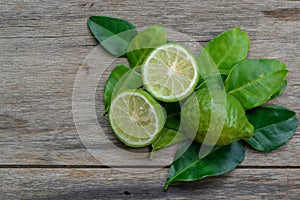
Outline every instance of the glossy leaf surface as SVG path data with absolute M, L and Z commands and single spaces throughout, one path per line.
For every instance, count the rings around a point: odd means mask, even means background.
M 126 54 L 127 48 L 130 41 L 134 38 L 137 33 L 135 26 L 130 23 L 126 21 L 121 19 L 108 17 L 104 16 L 92 16 L 88 19 L 87 23 L 91 31 L 94 36 L 103 47 L 110 53 L 117 56 L 121 56 Z
M 167 189 L 170 183 L 177 181 L 191 181 L 200 180 L 206 177 L 219 175 L 230 172 L 232 170 L 240 163 L 242 162 L 245 156 L 245 152 L 246 148 L 244 144 L 240 142 L 236 142 L 229 145 L 224 146 L 212 152 L 205 157 L 201 159 L 198 157 L 201 144 L 193 142 L 189 148 L 177 159 L 173 162 L 169 170 L 166 183 L 164 187 L 165 191 Z
M 151 51 L 155 48 L 164 44 L 166 44 L 166 34 L 165 30 L 162 26 L 156 25 L 155 25 L 144 30 L 134 37 L 130 43 L 128 47 L 128 51 L 127 56 L 131 67 L 134 67 L 139 66 L 143 64 L 144 60 Z
M 285 80 L 278 90 L 271 96 L 271 99 L 275 98 L 283 93 L 286 88 L 288 83 L 287 84 L 287 80 Z
M 105 113 L 107 112 L 112 100 L 112 99 L 117 93 L 127 89 L 136 89 L 142 86 L 142 82 L 141 75 L 130 68 L 124 65 L 117 65 L 111 73 L 106 83 L 104 91 L 104 97 Z
M 201 76 L 205 76 L 211 74 L 216 74 L 223 73 L 228 74 L 232 67 L 237 63 L 245 59 L 247 56 L 250 45 L 248 34 L 238 27 L 227 31 L 217 36 L 212 40 L 208 44 L 208 45 L 204 47 L 198 56 L 198 60 Z
M 269 152 L 278 148 L 285 144 L 294 134 L 298 125 L 298 120 L 295 112 L 283 107 L 275 106 L 268 106 L 264 107 L 259 107 L 254 109 L 247 112 L 247 117 L 249 121 L 254 127 L 254 134 L 251 138 L 246 141 L 250 146 L 259 151 L 265 152 Z
M 166 147 L 171 146 L 180 142 L 181 142 L 188 138 L 183 134 L 177 131 L 171 129 L 165 128 L 163 128 L 160 134 L 156 140 L 152 143 L 152 151 L 153 151 Z
M 271 96 L 277 92 L 282 84 L 283 84 L 288 73 L 285 64 L 275 59 L 253 59 L 243 61 L 234 66 L 227 78 L 225 82 L 225 88 L 228 93 L 232 95 L 239 100 L 245 109 L 250 109 L 260 105 L 270 100 Z

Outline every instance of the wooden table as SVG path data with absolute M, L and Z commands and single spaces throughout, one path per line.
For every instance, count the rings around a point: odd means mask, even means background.
M 72 110 L 72 94 L 75 77 L 84 59 L 97 44 L 85 23 L 90 15 L 104 15 L 126 19 L 139 27 L 161 24 L 168 28 L 181 32 L 193 38 L 203 45 L 218 34 L 237 25 L 249 33 L 251 40 L 250 58 L 266 57 L 279 59 L 286 63 L 290 72 L 288 78 L 289 84 L 284 94 L 271 102 L 297 111 L 298 118 L 300 114 L 300 84 L 299 80 L 300 46 L 300 0 L 242 0 L 220 1 L 203 0 L 145 1 L 114 0 L 108 1 L 65 1 L 25 0 L 21 1 L 9 0 L 1 0 L 0 35 L 0 60 L 1 66 L 0 85 L 0 199 L 163 199 L 228 199 L 299 199 L 300 191 L 300 129 L 285 146 L 271 153 L 264 154 L 253 151 L 248 148 L 246 158 L 240 166 L 229 174 L 190 183 L 174 183 L 166 193 L 162 189 L 168 169 L 164 168 L 149 174 L 140 174 L 121 172 L 102 164 L 86 150 L 79 137 L 73 121 Z

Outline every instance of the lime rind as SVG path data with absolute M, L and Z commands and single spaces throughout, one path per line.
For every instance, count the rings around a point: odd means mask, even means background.
M 161 105 L 146 92 L 140 89 L 134 90 L 126 90 L 117 95 L 113 101 L 109 113 L 109 122 L 117 138 L 128 146 L 133 147 L 143 147 L 148 145 L 155 140 L 164 125 L 165 119 L 165 114 L 163 109 Z M 144 110 L 138 115 L 135 115 L 136 109 L 137 108 Z
M 175 102 L 181 100 L 190 95 L 193 91 L 199 79 L 199 71 L 197 62 L 191 52 L 181 45 L 174 43 L 169 43 L 159 47 L 151 52 L 145 60 L 142 66 L 142 77 L 143 83 L 147 91 L 153 96 L 157 99 L 162 101 L 169 102 Z
M 119 127 L 114 127 L 113 129 L 112 127 L 114 134 L 115 132 L 116 137 L 127 146 L 133 147 L 135 148 L 147 146 L 151 144 L 153 140 L 157 137 L 143 138 L 139 138 L 129 135 L 125 134 Z

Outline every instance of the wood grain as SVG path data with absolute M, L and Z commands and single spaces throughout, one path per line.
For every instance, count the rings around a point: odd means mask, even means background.
M 103 199 L 197 199 L 212 199 L 293 199 L 297 199 L 300 192 L 300 180 L 294 177 L 300 173 L 299 169 L 237 169 L 228 174 L 217 177 L 213 177 L 195 182 L 180 182 L 172 184 L 165 193 L 162 188 L 165 180 L 167 169 L 160 170 L 147 175 L 143 174 L 125 174 L 112 169 L 1 169 L 0 174 L 2 187 L 0 189 L 0 198 L 3 199 Z
M 145 4 L 133 1 L 126 1 L 105 3 L 67 2 L 62 3 L 55 0 L 50 6 L 47 1 L 32 2 L 25 1 L 21 3 L 15 2 L 2 2 L 1 29 L 0 39 L 2 51 L 0 56 L 1 66 L 1 87 L 0 91 L 1 115 L 1 152 L 0 159 L 2 164 L 98 164 L 82 145 L 75 129 L 72 117 L 72 92 L 75 75 L 83 60 L 97 44 L 91 35 L 86 25 L 86 19 L 91 15 L 101 14 L 124 18 L 131 21 L 139 27 L 160 23 L 177 31 L 182 32 L 204 44 L 222 31 L 237 25 L 249 32 L 251 39 L 251 45 L 250 58 L 261 57 L 272 57 L 280 59 L 285 62 L 291 72 L 289 76 L 289 85 L 285 93 L 274 102 L 296 110 L 299 117 L 299 69 L 297 65 L 300 61 L 300 50 L 299 39 L 300 23 L 297 17 L 287 21 L 282 21 L 270 14 L 272 10 L 276 13 L 281 13 L 277 6 L 292 9 L 292 13 L 297 12 L 298 2 L 282 2 L 270 1 L 262 3 L 258 1 L 231 1 L 227 3 L 219 2 L 203 1 L 195 6 L 193 1 L 182 3 L 177 0 L 161 9 L 155 1 L 149 1 Z M 299 128 L 297 133 L 287 145 L 278 151 L 268 154 L 260 154 L 250 151 L 243 165 L 284 165 L 299 166 Z M 102 85 L 109 74 L 110 68 L 102 79 Z M 177 12 L 182 14 L 175 17 Z M 287 16 L 286 11 L 282 15 Z
M 0 155 L 1 199 L 15 198 L 42 199 L 81 199 L 92 198 L 139 199 L 152 197 L 156 199 L 162 199 L 194 197 L 212 198 L 259 199 L 296 199 L 300 193 L 299 189 L 300 172 L 300 128 L 298 127 L 296 134 L 285 146 L 271 153 L 264 154 L 248 149 L 246 157 L 240 168 L 227 175 L 208 179 L 195 183 L 176 183 L 166 194 L 160 190 L 165 179 L 167 168 L 146 176 L 129 175 L 106 168 L 86 150 L 79 137 L 74 124 L 72 112 L 72 95 L 76 74 L 86 56 L 98 45 L 85 24 L 90 15 L 104 15 L 121 18 L 132 22 L 139 28 L 156 24 L 161 24 L 168 28 L 185 34 L 204 45 L 215 36 L 228 29 L 238 26 L 249 33 L 251 41 L 249 58 L 267 57 L 280 59 L 285 62 L 290 72 L 288 76 L 289 85 L 281 96 L 271 101 L 271 104 L 283 105 L 296 111 L 298 118 L 300 117 L 300 84 L 299 80 L 300 46 L 300 20 L 299 16 L 300 1 L 258 0 L 234 0 L 228 1 L 204 0 L 198 1 L 190 0 L 158 1 L 154 0 L 142 1 L 129 0 L 93 1 L 78 0 L 74 1 L 2 0 L 0 4 L 0 70 Z M 107 131 L 107 135 L 116 143 L 105 118 L 101 117 L 103 85 L 113 67 L 109 66 L 100 79 L 97 89 L 97 113 L 99 122 Z M 80 169 L 64 168 L 68 166 L 80 166 Z M 100 167 L 100 169 L 84 169 L 91 166 Z M 177 41 L 186 41 L 179 37 Z M 33 167 L 43 167 L 38 170 Z M 25 167 L 20 169 L 14 167 Z

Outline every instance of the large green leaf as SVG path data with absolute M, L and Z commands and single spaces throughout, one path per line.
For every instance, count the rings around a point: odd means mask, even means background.
M 105 110 L 104 114 L 107 113 L 113 97 L 118 93 L 126 89 L 136 89 L 142 86 L 142 79 L 140 74 L 136 72 L 132 69 L 122 64 L 117 66 L 116 66 L 112 72 L 111 73 L 106 83 L 104 91 L 104 100 Z
M 109 52 L 114 55 L 119 56 L 125 55 L 126 53 L 129 42 L 134 38 L 137 33 L 135 26 L 125 20 L 114 18 L 103 16 L 92 16 L 88 19 L 87 23 L 90 29 L 94 36 L 103 47 Z
M 130 43 L 128 47 L 128 51 L 127 56 L 131 67 L 134 67 L 142 65 L 146 57 L 153 49 L 166 43 L 166 34 L 165 30 L 162 26 L 156 25 L 155 25 L 144 30 L 135 36 Z
M 241 103 L 245 109 L 250 109 L 258 106 L 266 102 L 270 99 L 272 95 L 276 93 L 280 87 L 284 82 L 288 71 L 286 68 L 285 64 L 275 59 L 253 59 L 243 61 L 235 65 L 228 76 L 225 82 L 225 88 L 228 93 L 236 97 Z
M 248 119 L 253 125 L 255 129 L 254 136 L 249 139 L 245 141 L 255 149 L 259 151 L 265 152 L 269 152 L 276 149 L 280 147 L 288 141 L 294 134 L 298 125 L 298 121 L 296 115 L 296 113 L 288 109 L 283 107 L 273 106 L 268 106 L 264 107 L 259 107 L 248 111 L 247 114 Z
M 201 76 L 205 76 L 210 74 L 214 74 L 223 73 L 227 74 L 235 64 L 246 58 L 247 56 L 250 45 L 250 41 L 248 36 L 246 32 L 243 31 L 238 27 L 227 31 L 219 35 L 209 42 L 208 45 L 204 47 L 198 56 L 198 60 Z
M 178 158 L 173 162 L 169 170 L 166 183 L 164 189 L 166 190 L 171 183 L 177 181 L 193 181 L 202 179 L 206 177 L 212 176 L 216 176 L 222 174 L 227 173 L 234 169 L 238 164 L 242 162 L 245 156 L 245 151 L 246 149 L 244 144 L 240 142 L 237 142 L 224 146 L 213 151 L 204 158 L 199 158 L 199 151 L 201 147 L 201 144 L 193 142 L 189 148 Z M 179 148 L 178 152 L 180 152 L 181 151 Z

